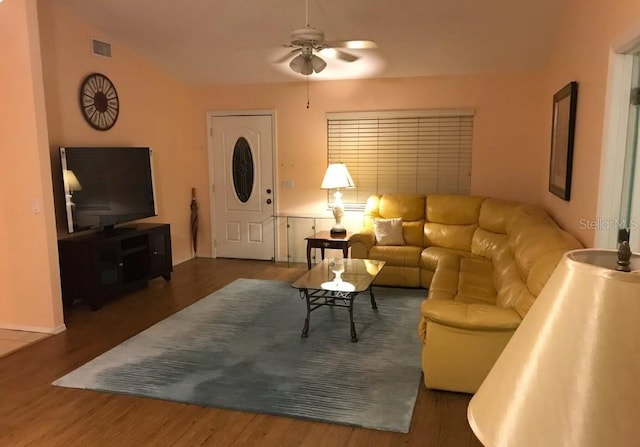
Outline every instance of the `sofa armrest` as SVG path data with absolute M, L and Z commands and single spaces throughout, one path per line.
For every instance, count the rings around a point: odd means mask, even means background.
M 476 303 L 472 304 L 446 300 L 434 300 L 428 299 L 423 301 L 421 308 L 421 318 L 446 326 L 464 329 L 482 331 L 512 331 L 516 329 L 521 322 L 521 318 L 515 310 L 508 308 L 503 308 L 492 305 Z
M 351 244 L 351 257 L 356 258 L 366 259 L 369 251 L 375 244 L 375 235 L 373 230 L 363 230 L 359 232 L 352 234 L 349 239 Z

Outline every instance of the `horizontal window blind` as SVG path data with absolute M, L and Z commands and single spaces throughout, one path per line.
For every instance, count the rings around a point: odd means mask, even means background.
M 394 193 L 441 193 L 466 194 L 470 193 L 471 173 L 471 157 L 473 133 L 473 111 L 441 111 L 434 110 L 421 112 L 389 112 L 341 113 L 327 114 L 328 134 L 328 163 L 346 163 L 355 184 L 356 188 L 342 190 L 344 203 L 351 208 L 361 208 L 371 194 Z

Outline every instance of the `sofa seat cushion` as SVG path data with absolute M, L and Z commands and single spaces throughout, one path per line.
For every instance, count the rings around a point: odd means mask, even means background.
M 446 299 L 466 303 L 483 303 L 495 305 L 497 294 L 493 282 L 493 264 L 489 260 L 478 257 L 465 257 L 453 254 L 449 254 L 441 257 L 436 271 L 432 280 L 428 295 L 428 299 Z
M 422 247 L 414 246 L 373 246 L 370 250 L 368 255 L 370 259 L 385 261 L 387 265 L 392 266 L 413 267 L 418 268 L 420 265 L 420 255 L 422 251 Z
M 460 272 L 458 286 L 458 292 L 455 300 L 460 302 L 473 303 L 477 302 L 495 305 L 497 294 L 493 284 L 493 264 L 488 259 L 461 258 L 460 263 Z

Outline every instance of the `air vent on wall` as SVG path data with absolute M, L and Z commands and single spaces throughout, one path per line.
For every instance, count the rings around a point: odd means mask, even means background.
M 95 55 L 104 57 L 111 58 L 111 44 L 106 42 L 95 39 L 91 39 L 91 44 L 92 54 Z

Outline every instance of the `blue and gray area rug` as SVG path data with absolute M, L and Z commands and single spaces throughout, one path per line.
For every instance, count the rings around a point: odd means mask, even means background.
M 420 355 L 421 345 L 416 334 L 420 303 L 425 295 L 425 290 L 373 287 L 379 310 L 371 310 L 368 292 L 356 298 L 353 313 L 359 340 L 356 344 L 350 341 L 348 310 L 341 308 L 321 308 L 311 314 L 309 338 L 300 338 L 306 310 L 297 290 L 285 282 L 247 279 L 239 279 L 126 341 L 54 382 L 54 385 L 169 400 L 206 406 L 285 416 L 391 431 L 408 432 L 421 377 Z

